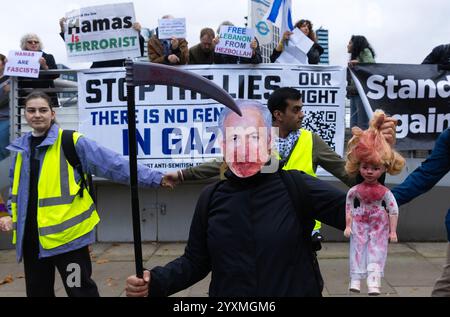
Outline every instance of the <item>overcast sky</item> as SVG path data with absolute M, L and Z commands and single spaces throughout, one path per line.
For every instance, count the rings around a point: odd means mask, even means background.
M 330 30 L 330 53 L 331 65 L 345 65 L 348 58 L 346 47 L 351 34 L 365 35 L 371 43 L 377 54 L 377 63 L 420 63 L 433 47 L 445 43 L 450 43 L 450 0 L 292 0 L 294 21 L 303 18 L 309 19 L 314 23 L 315 29 L 321 26 Z M 2 24 L 0 32 L 0 52 L 4 54 L 13 49 L 19 49 L 19 42 L 22 35 L 29 32 L 36 32 L 41 38 L 45 46 L 44 51 L 54 55 L 57 63 L 63 63 L 75 68 L 84 66 L 79 64 L 68 64 L 63 42 L 59 36 L 59 19 L 67 12 L 77 8 L 102 4 L 128 2 L 123 0 L 43 0 L 39 1 L 25 0 L 2 2 L 0 17 Z M 230 20 L 236 25 L 243 25 L 248 11 L 248 0 L 134 0 L 136 18 L 145 27 L 153 28 L 157 26 L 157 19 L 166 14 L 187 18 L 187 39 L 190 46 L 197 44 L 200 29 L 207 26 L 215 29 L 223 20 Z

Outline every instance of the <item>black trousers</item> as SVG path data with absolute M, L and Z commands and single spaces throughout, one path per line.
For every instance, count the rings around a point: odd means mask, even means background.
M 24 245 L 24 253 L 23 255 L 25 272 L 26 292 L 28 297 L 55 297 L 54 287 L 55 277 L 55 268 L 57 268 L 62 279 L 66 292 L 69 297 L 100 297 L 95 282 L 91 279 L 92 267 L 88 246 L 69 252 L 51 257 L 38 259 L 38 250 L 35 245 Z

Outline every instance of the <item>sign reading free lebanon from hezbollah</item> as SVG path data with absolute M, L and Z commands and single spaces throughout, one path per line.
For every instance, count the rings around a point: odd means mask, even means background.
M 133 3 L 122 3 L 88 7 L 83 8 L 66 13 L 65 34 L 65 43 L 69 62 L 92 62 L 136 57 L 140 56 L 139 35 L 137 31 L 133 29 L 133 24 L 135 20 L 134 8 Z
M 138 161 L 152 168 L 167 171 L 195 166 L 205 161 L 222 158 L 218 135 L 218 121 L 223 105 L 198 93 L 170 86 L 147 85 L 136 87 L 136 116 Z M 233 98 L 240 99 L 254 100 L 266 105 L 270 94 L 279 87 L 294 87 L 302 93 L 305 116 L 303 120 L 303 128 L 314 131 L 338 153 L 343 154 L 344 140 L 345 92 L 346 78 L 344 68 L 333 66 L 288 65 L 261 64 L 256 65 L 197 65 L 181 66 L 182 68 L 196 73 L 212 81 L 230 93 Z M 128 153 L 128 134 L 125 71 L 101 72 L 101 70 L 91 70 L 79 75 L 79 131 L 88 137 L 126 157 Z

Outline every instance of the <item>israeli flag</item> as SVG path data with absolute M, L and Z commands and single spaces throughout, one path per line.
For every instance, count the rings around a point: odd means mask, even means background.
M 291 0 L 273 0 L 272 5 L 269 9 L 267 19 L 273 23 L 275 23 L 281 11 L 282 21 L 281 23 L 280 36 L 286 31 L 292 31 L 294 28 L 292 21 Z

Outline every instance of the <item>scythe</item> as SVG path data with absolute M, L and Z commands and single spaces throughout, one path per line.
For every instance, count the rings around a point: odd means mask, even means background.
M 128 125 L 130 177 L 131 203 L 132 210 L 134 245 L 135 254 L 136 276 L 142 279 L 143 275 L 142 246 L 141 241 L 140 220 L 138 190 L 137 181 L 137 152 L 136 129 L 135 100 L 135 86 L 154 84 L 155 85 L 168 85 L 195 91 L 203 94 L 211 98 L 228 107 L 241 116 L 241 113 L 235 102 L 227 92 L 212 82 L 197 74 L 174 67 L 155 63 L 135 62 L 129 59 L 125 63 L 126 72 L 127 94 Z

